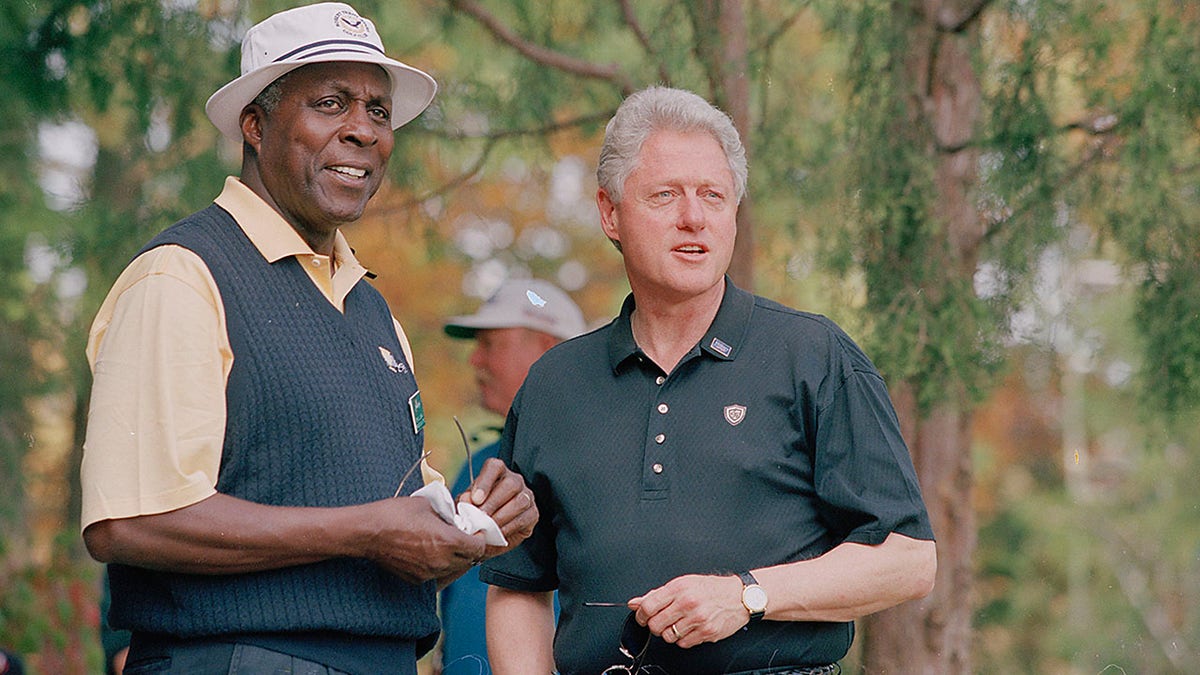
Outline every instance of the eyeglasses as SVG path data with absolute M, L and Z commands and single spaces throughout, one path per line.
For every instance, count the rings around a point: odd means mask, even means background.
M 651 673 L 650 666 L 643 665 L 650 642 L 651 634 L 648 627 L 640 624 L 636 621 L 635 613 L 631 611 L 623 622 L 618 647 L 621 654 L 632 661 L 629 665 L 613 665 L 603 671 L 603 675 L 640 675 L 646 673 Z
M 469 485 L 473 484 L 474 481 L 471 451 L 467 437 L 461 424 L 456 416 L 451 416 L 456 425 L 463 443 L 464 451 L 466 455 L 466 466 L 468 473 Z
M 464 451 L 466 455 L 466 463 L 469 479 L 469 484 L 473 484 L 474 480 L 472 462 L 472 456 L 469 444 L 464 429 L 456 416 L 452 416 L 457 427 L 463 442 Z M 409 468 L 402 477 L 396 490 L 393 497 L 399 497 L 407 480 L 408 480 L 417 468 L 432 452 L 425 450 Z
M 630 611 L 623 623 L 618 645 L 618 649 L 623 656 L 632 662 L 627 665 L 613 665 L 602 671 L 602 675 L 648 675 L 659 674 L 666 675 L 666 671 L 662 667 L 655 665 L 645 665 L 645 661 L 652 636 L 648 627 L 638 623 L 635 616 L 635 612 Z M 584 607 L 624 607 L 625 603 L 599 602 L 583 602 Z

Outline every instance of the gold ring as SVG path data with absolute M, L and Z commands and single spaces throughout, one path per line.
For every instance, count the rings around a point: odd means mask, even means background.
M 674 635 L 673 641 L 678 641 L 680 635 L 676 628 L 674 624 L 668 627 Z
M 531 496 L 528 492 L 523 491 L 519 494 L 526 499 L 527 503 L 526 509 L 532 506 L 534 502 L 533 498 Z

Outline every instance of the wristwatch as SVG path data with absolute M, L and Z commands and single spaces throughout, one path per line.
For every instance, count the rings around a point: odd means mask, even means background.
M 766 592 L 748 570 L 737 574 L 743 583 L 743 589 L 741 599 L 744 606 L 750 613 L 749 623 L 754 623 L 762 619 L 765 613 L 768 601 Z

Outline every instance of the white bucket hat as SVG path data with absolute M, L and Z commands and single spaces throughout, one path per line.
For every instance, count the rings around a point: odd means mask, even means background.
M 582 334 L 586 329 L 586 324 L 581 310 L 563 290 L 548 282 L 537 279 L 511 279 L 504 282 L 494 294 L 472 315 L 450 317 L 444 326 L 445 333 L 454 338 L 473 338 L 480 329 L 514 328 L 523 327 L 547 333 L 564 340 Z
M 321 62 L 357 62 L 378 64 L 388 72 L 392 86 L 392 129 L 396 129 L 418 116 L 431 103 L 437 88 L 436 82 L 426 73 L 386 56 L 381 40 L 372 21 L 361 16 L 349 5 L 341 3 L 319 3 L 277 13 L 250 28 L 243 39 L 241 53 L 241 75 L 210 96 L 205 108 L 208 117 L 225 136 L 236 141 L 242 140 L 239 120 L 241 111 L 271 83 L 288 72 L 304 65 Z

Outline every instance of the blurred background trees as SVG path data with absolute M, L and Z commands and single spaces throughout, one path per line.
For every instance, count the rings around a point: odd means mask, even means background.
M 388 184 L 350 237 L 413 340 L 436 463 L 450 471 L 458 462 L 453 414 L 477 430 L 500 422 L 475 407 L 466 346 L 440 333 L 445 316 L 470 310 L 507 275 L 543 276 L 568 288 L 595 322 L 612 317 L 626 291 L 618 255 L 600 234 L 594 208 L 594 166 L 603 124 L 626 93 L 654 82 L 691 88 L 728 110 L 748 143 L 751 193 L 740 211 L 735 281 L 764 295 L 833 317 L 863 344 L 890 383 L 935 522 L 941 564 L 934 596 L 864 620 L 847 671 L 900 672 L 1190 672 L 1200 668 L 1200 509 L 1190 487 L 1200 466 L 1195 413 L 1200 387 L 1200 154 L 1200 6 L 1167 0 L 648 1 L 425 0 L 352 3 L 377 23 L 391 53 L 431 72 L 442 85 L 434 107 L 399 133 Z M 91 317 L 119 270 L 150 235 L 211 200 L 238 165 L 239 146 L 223 141 L 203 116 L 203 101 L 238 70 L 238 40 L 248 25 L 293 2 L 20 0 L 0 6 L 0 73 L 13 91 L 0 130 L 0 491 L 0 641 L 27 654 L 38 672 L 98 672 L 96 577 L 77 534 L 77 470 L 89 382 L 83 347 Z

